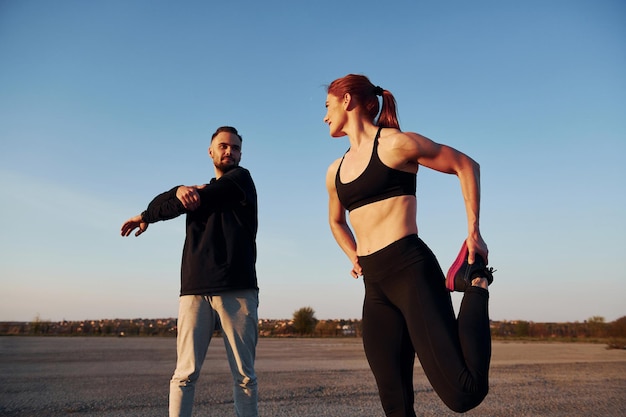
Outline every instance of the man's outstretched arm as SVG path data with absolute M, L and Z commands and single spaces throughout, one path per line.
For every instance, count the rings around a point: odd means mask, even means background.
M 185 212 L 185 208 L 182 202 L 177 196 L 177 190 L 181 187 L 177 186 L 168 191 L 158 195 L 150 202 L 146 210 L 140 214 L 133 217 L 124 222 L 121 229 L 121 235 L 125 237 L 130 235 L 136 229 L 138 229 L 134 236 L 138 236 L 147 230 L 148 224 L 164 220 L 168 220 L 177 217 Z

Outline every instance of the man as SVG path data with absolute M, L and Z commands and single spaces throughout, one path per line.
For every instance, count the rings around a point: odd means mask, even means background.
M 128 236 L 137 228 L 136 237 L 147 231 L 148 224 L 186 214 L 186 237 L 183 251 L 181 271 L 181 288 L 179 304 L 176 369 L 170 383 L 169 416 L 191 416 L 196 383 L 214 330 L 219 327 L 222 331 L 229 363 L 234 381 L 234 404 L 237 417 L 257 417 L 257 380 L 254 370 L 255 353 L 258 336 L 258 290 L 256 272 L 257 194 L 249 171 L 239 166 L 242 138 L 234 127 L 223 126 L 213 134 L 208 152 L 213 161 L 215 176 L 209 184 L 198 186 L 178 186 L 155 197 L 144 212 L 126 221 L 121 228 L 121 236 Z

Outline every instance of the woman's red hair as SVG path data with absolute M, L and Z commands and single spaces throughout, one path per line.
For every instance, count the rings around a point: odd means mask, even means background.
M 378 126 L 385 127 L 390 127 L 399 129 L 399 125 L 396 108 L 396 101 L 392 94 L 388 91 L 376 86 L 364 75 L 350 74 L 335 80 L 327 87 L 327 93 L 340 98 L 349 93 L 356 101 L 357 105 L 363 108 L 369 116 L 371 121 Z M 379 107 L 379 103 L 377 93 L 382 96 L 382 107 Z M 375 122 L 377 114 L 379 119 Z

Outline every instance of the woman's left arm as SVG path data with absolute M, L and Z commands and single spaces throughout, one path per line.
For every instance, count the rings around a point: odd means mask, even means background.
M 459 179 L 464 200 L 468 224 L 468 234 L 467 243 L 469 255 L 468 262 L 473 263 L 476 252 L 488 262 L 488 248 L 481 235 L 479 223 L 480 217 L 480 167 L 478 163 L 463 153 L 451 147 L 437 143 L 423 136 L 413 133 L 407 133 L 413 144 L 412 151 L 418 164 L 441 172 L 456 175 Z

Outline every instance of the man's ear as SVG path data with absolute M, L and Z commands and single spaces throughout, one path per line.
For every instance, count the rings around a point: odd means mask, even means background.
M 209 145 L 208 150 L 208 154 L 212 159 L 212 149 Z

